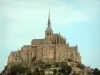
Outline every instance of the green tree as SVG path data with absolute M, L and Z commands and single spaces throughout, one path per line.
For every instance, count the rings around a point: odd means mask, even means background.
M 63 73 L 68 72 L 68 74 L 71 73 L 72 69 L 71 66 L 70 66 L 66 63 L 62 63 L 61 66 L 62 70 L 60 71 Z
M 37 67 L 34 73 L 36 75 L 40 75 L 39 69 Z
M 28 70 L 27 75 L 33 75 L 30 70 L 29 72 Z
M 95 68 L 94 71 L 94 75 L 100 75 L 100 72 L 98 68 Z
M 79 68 L 84 70 L 85 67 L 84 64 L 79 63 L 78 62 L 77 67 L 79 67 Z
M 40 73 L 40 75 L 45 75 L 45 74 L 44 70 L 41 70 Z
M 53 71 L 54 75 L 58 74 L 57 73 L 57 70 L 55 68 Z
M 47 63 L 45 63 L 45 68 L 50 68 L 51 66 L 51 64 Z
M 13 65 L 10 70 L 10 73 L 14 75 L 18 74 L 16 73 L 22 74 L 20 73 L 24 73 L 28 71 L 28 68 L 27 67 L 23 67 L 20 65 Z
M 59 64 L 59 62 L 56 62 L 54 63 L 55 67 L 59 67 L 60 62 Z
M 67 60 L 70 62 L 72 62 L 72 60 L 70 59 Z
M 36 61 L 36 57 L 33 57 L 31 61 L 34 62 Z

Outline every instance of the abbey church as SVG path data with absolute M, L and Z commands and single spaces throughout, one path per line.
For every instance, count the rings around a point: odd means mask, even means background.
M 46 29 L 45 31 L 45 35 L 44 39 L 34 39 L 32 40 L 30 45 L 24 45 L 23 48 L 22 46 L 20 50 L 16 51 L 12 51 L 9 56 L 8 60 L 8 64 L 23 63 L 23 62 L 25 63 L 29 63 L 34 57 L 36 60 L 37 61 L 42 61 L 44 62 L 49 61 L 54 62 L 52 61 L 59 62 L 67 62 L 68 60 L 69 59 L 73 61 L 80 62 L 81 64 L 81 57 L 78 51 L 78 47 L 77 44 L 74 46 L 72 46 L 70 47 L 68 42 L 66 42 L 66 38 L 64 37 L 59 33 L 58 34 L 53 32 L 51 25 L 50 18 L 50 11 L 49 13 L 48 20 L 48 24 Z

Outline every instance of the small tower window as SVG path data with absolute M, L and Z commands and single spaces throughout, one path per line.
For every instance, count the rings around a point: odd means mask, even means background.
M 49 35 L 49 33 L 46 34 Z
M 51 36 L 51 33 L 50 34 Z

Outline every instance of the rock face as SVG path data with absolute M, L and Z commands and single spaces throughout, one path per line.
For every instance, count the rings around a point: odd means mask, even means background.
M 45 62 L 47 61 L 51 61 L 62 62 L 62 61 L 66 62 L 70 59 L 72 61 L 80 62 L 81 64 L 81 57 L 79 53 L 78 52 L 78 47 L 77 45 L 75 46 L 70 47 L 68 43 L 67 41 L 66 43 L 66 38 L 59 34 L 55 33 L 53 33 L 50 20 L 50 15 L 49 13 L 48 24 L 48 25 L 45 31 L 45 38 L 43 39 L 34 39 L 32 40 L 30 45 L 23 45 L 25 46 L 21 47 L 21 50 L 16 51 L 12 51 L 9 56 L 8 61 L 9 66 L 13 65 L 14 64 L 22 63 L 24 62 L 25 64 L 29 64 L 32 59 L 35 58 L 37 62 L 38 61 L 40 60 Z

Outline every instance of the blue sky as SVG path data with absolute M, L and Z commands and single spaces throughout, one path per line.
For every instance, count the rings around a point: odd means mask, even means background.
M 23 45 L 27 45 L 30 44 L 32 39 L 39 38 L 44 38 L 44 32 L 47 26 L 48 14 L 49 9 L 50 7 L 51 15 L 51 20 L 52 28 L 55 33 L 59 32 L 63 35 L 66 36 L 67 42 L 68 43 L 72 46 L 78 44 L 78 48 L 81 56 L 82 56 L 82 63 L 86 65 L 86 66 L 90 66 L 93 68 L 97 67 L 98 68 L 100 69 L 100 27 L 100 0 L 0 0 L 0 42 L 0 71 L 2 71 L 4 67 L 7 63 L 7 60 L 10 52 L 12 51 L 16 51 L 22 47 Z

